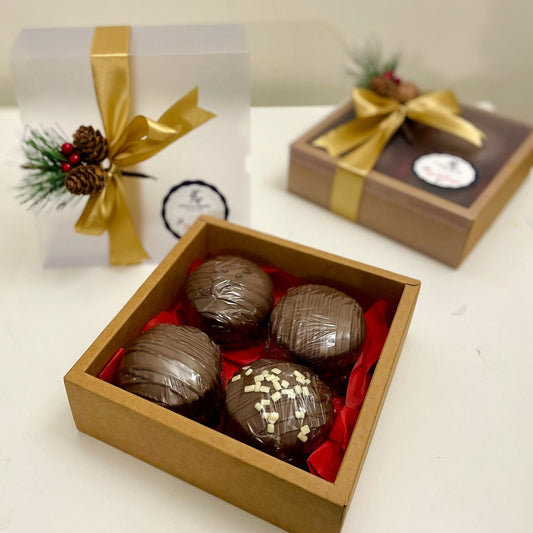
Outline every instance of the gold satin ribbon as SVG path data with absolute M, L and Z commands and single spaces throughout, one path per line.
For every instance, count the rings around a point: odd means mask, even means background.
M 97 27 L 94 33 L 91 51 L 91 64 L 97 100 L 109 148 L 110 165 L 106 187 L 91 195 L 75 227 L 76 231 L 90 235 L 100 235 L 107 230 L 109 235 L 110 263 L 118 265 L 135 264 L 149 258 L 136 233 L 131 215 L 125 200 L 121 169 L 148 159 L 179 138 L 216 115 L 198 107 L 198 87 L 173 104 L 157 121 L 138 114 L 128 124 L 130 100 L 129 45 L 130 27 Z
M 484 136 L 483 132 L 460 116 L 460 107 L 451 91 L 434 92 L 426 93 L 404 104 L 395 99 L 383 97 L 371 90 L 362 88 L 355 88 L 352 93 L 356 118 L 330 131 L 313 141 L 313 145 L 326 149 L 330 156 L 335 157 L 345 154 L 338 163 L 330 203 L 330 210 L 356 221 L 365 178 L 375 165 L 382 151 L 390 139 L 407 118 L 436 128 L 458 136 L 480 147 Z

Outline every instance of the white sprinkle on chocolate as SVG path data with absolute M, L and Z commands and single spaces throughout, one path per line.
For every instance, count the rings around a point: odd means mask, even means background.
M 265 370 L 262 371 L 262 375 L 266 376 L 266 375 L 270 373 L 269 371 L 265 369 Z
M 243 366 L 242 369 L 242 370 L 246 370 L 252 367 L 249 366 L 251 365 L 245 365 L 247 366 Z
M 274 368 L 270 371 L 275 374 L 280 374 L 281 372 L 282 371 L 278 368 Z
M 285 380 L 282 380 L 281 383 L 282 387 L 286 389 L 287 388 L 289 387 L 289 382 Z
M 254 377 L 254 381 L 257 382 L 261 382 L 266 378 L 262 375 L 257 375 L 255 376 Z
M 302 389 L 303 395 L 305 396 L 309 396 L 309 390 L 307 386 L 303 386 Z
M 298 433 L 297 437 L 300 441 L 304 443 L 307 442 L 308 438 L 307 436 L 300 432 L 301 433 Z
M 268 419 L 269 423 L 275 423 L 278 419 L 279 421 L 279 413 L 275 412 L 272 412 L 268 414 Z
M 304 385 L 305 383 L 305 378 L 303 376 L 299 375 L 297 376 L 296 377 L 296 381 L 301 384 Z
M 272 382 L 274 387 L 276 391 L 278 391 L 282 389 L 281 385 L 276 381 L 274 381 Z
M 236 375 L 232 377 L 231 381 L 234 382 L 235 382 L 241 379 L 241 374 L 236 374 Z
M 254 392 L 260 392 L 261 387 L 261 383 L 260 382 L 256 382 L 254 388 Z
M 301 394 L 302 392 L 302 388 L 299 384 L 295 385 L 294 389 L 297 394 Z
M 270 391 L 270 387 L 266 386 L 261 386 L 260 388 L 260 392 L 267 393 L 271 392 Z
M 275 428 L 274 424 L 270 423 L 267 426 L 267 432 L 270 433 L 274 433 L 275 429 Z
M 247 375 L 247 376 L 251 374 L 254 371 L 250 368 L 249 368 L 245 371 L 245 375 Z
M 244 387 L 244 391 L 245 393 L 254 392 L 255 388 L 255 386 L 253 385 L 249 385 Z
M 276 393 L 272 394 L 271 399 L 275 402 L 277 402 L 281 397 L 282 396 L 280 392 L 274 392 Z
M 260 402 L 257 402 L 254 406 L 256 410 L 260 412 L 263 408 Z
M 266 406 L 266 405 L 270 405 L 270 400 L 268 399 L 262 399 L 261 401 L 261 405 Z
M 307 424 L 303 426 L 302 425 L 301 432 L 304 435 L 306 435 L 310 433 L 310 429 L 308 425 Z
M 267 381 L 271 382 L 272 380 L 272 374 L 267 374 L 264 379 Z
M 298 370 L 294 370 L 293 374 L 298 377 L 304 377 L 303 374 L 301 374 Z
M 282 394 L 288 395 L 292 395 L 294 394 L 294 390 L 292 389 L 284 389 L 280 392 L 282 392 Z
M 311 380 L 307 378 L 305 380 L 305 384 L 307 385 L 311 383 Z
M 295 413 L 295 418 L 298 419 L 303 419 L 304 417 L 305 416 L 303 412 L 299 410 L 296 410 Z
M 268 420 L 269 415 L 270 414 L 265 411 L 263 411 L 261 412 L 261 416 L 264 420 Z

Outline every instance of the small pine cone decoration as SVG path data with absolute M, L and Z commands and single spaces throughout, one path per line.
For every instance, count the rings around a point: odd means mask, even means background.
M 73 145 L 80 154 L 83 161 L 90 163 L 98 163 L 104 160 L 108 154 L 108 144 L 106 139 L 98 129 L 95 129 L 91 126 L 80 126 L 73 136 Z
M 416 84 L 409 82 L 401 82 L 397 89 L 397 98 L 401 103 L 405 103 L 415 98 L 419 95 L 419 90 Z
M 90 164 L 88 165 L 80 165 L 72 169 L 65 177 L 65 186 L 72 194 L 79 195 L 86 195 L 98 191 L 104 187 L 107 179 L 107 171 L 97 165 Z
M 398 94 L 398 89 L 399 85 L 392 79 L 383 75 L 373 77 L 370 81 L 370 86 L 375 92 L 381 96 L 386 97 L 393 98 L 397 98 Z

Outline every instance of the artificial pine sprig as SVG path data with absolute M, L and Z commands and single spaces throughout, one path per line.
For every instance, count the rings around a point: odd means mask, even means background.
M 50 203 L 55 205 L 55 209 L 61 209 L 80 195 L 88 195 L 96 193 L 105 187 L 109 176 L 109 168 L 103 165 L 108 156 L 108 143 L 100 131 L 90 126 L 80 126 L 73 135 L 72 143 L 67 141 L 66 136 L 56 129 L 40 130 L 28 128 L 22 143 L 22 147 L 26 160 L 22 166 L 26 173 L 18 190 L 17 197 L 22 204 L 28 204 L 30 209 L 36 208 L 40 210 Z M 120 175 L 145 178 L 152 178 L 150 176 L 136 172 L 127 172 L 122 170 Z
M 350 53 L 350 57 L 352 64 L 347 70 L 348 74 L 354 78 L 354 85 L 360 87 L 371 88 L 370 82 L 372 78 L 382 75 L 387 72 L 394 72 L 398 66 L 399 60 L 399 53 L 384 60 L 382 50 L 380 44 L 374 41 L 370 41 L 362 48 L 354 48 Z
M 65 173 L 60 166 L 68 161 L 68 157 L 62 153 L 61 148 L 66 141 L 65 135 L 55 129 L 41 130 L 29 128 L 22 143 L 23 152 L 26 160 L 22 166 L 27 172 L 18 188 L 19 192 L 17 198 L 24 204 L 28 204 L 29 209 L 37 208 L 41 209 L 49 203 L 54 203 L 56 208 L 62 208 L 75 198 L 65 187 Z

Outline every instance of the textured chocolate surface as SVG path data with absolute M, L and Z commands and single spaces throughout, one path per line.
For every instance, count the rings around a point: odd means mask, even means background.
M 278 303 L 271 313 L 267 351 L 273 354 L 286 353 L 291 359 L 312 369 L 336 392 L 342 393 L 353 365 L 357 358 L 366 333 L 363 309 L 356 300 L 337 290 L 324 285 L 309 284 L 291 289 Z
M 333 419 L 333 405 L 330 390 L 315 374 L 305 367 L 284 361 L 259 359 L 235 373 L 226 388 L 226 418 L 225 427 L 226 433 L 239 440 L 271 455 L 301 467 L 305 467 L 305 459 L 327 438 Z
M 144 333 L 127 349 L 120 364 L 117 376 L 117 385 L 128 391 L 211 427 L 216 427 L 219 423 L 223 397 L 223 389 L 220 376 L 221 364 L 219 348 L 207 335 L 198 329 L 192 327 L 163 324 L 151 329 Z
M 273 302 L 273 287 L 271 279 L 260 267 L 245 259 L 234 256 L 219 256 L 207 261 L 194 270 L 189 277 L 186 284 L 186 295 L 198 318 L 194 323 L 218 343 L 224 346 L 243 346 L 257 341 L 263 338 L 266 325 Z

